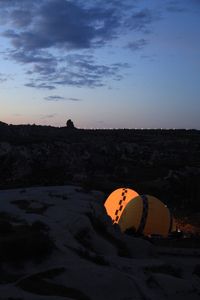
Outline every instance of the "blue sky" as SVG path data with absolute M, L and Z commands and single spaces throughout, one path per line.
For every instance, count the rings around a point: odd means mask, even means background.
M 113 0 L 109 1 L 103 0 L 71 0 L 0 0 L 0 120 L 8 123 L 17 124 L 25 123 L 58 126 L 64 126 L 67 119 L 71 118 L 77 127 L 86 128 L 200 128 L 200 0 Z

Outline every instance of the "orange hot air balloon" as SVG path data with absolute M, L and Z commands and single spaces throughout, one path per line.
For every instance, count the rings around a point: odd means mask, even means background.
M 108 215 L 110 216 L 113 221 L 113 223 L 118 223 L 122 213 L 127 204 L 134 198 L 138 196 L 139 194 L 135 191 L 129 188 L 118 188 L 109 195 L 104 204 L 105 207 Z

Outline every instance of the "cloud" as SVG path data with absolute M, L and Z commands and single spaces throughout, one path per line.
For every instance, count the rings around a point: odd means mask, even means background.
M 141 39 L 128 43 L 127 47 L 133 51 L 137 51 L 143 49 L 148 43 L 149 42 L 145 39 Z
M 116 34 L 116 30 L 119 26 L 119 18 L 115 15 L 115 11 L 112 9 L 103 9 L 100 7 L 93 7 L 89 9 L 86 9 L 75 2 L 59 0 L 52 0 L 48 1 L 41 1 L 41 5 L 36 5 L 33 9 L 32 14 L 28 14 L 25 10 L 21 9 L 22 5 L 19 4 L 19 9 L 12 9 L 8 17 L 17 28 L 17 30 L 5 31 L 4 36 L 10 38 L 13 46 L 21 49 L 28 50 L 44 49 L 52 47 L 71 49 L 83 49 L 90 48 L 95 45 L 104 44 L 106 40 L 110 39 Z
M 20 50 L 9 51 L 9 57 L 18 62 L 26 64 L 29 63 L 35 63 L 44 64 L 42 63 L 49 64 L 55 64 L 56 62 L 56 58 L 52 55 L 47 52 L 41 51 L 30 51 L 28 52 Z
M 45 49 L 52 47 L 71 49 L 86 49 L 98 46 L 102 46 L 107 42 L 118 37 L 121 33 L 122 29 L 144 30 L 155 19 L 155 13 L 148 9 L 138 10 L 136 7 L 137 1 L 107 1 L 103 0 L 99 1 L 70 1 L 58 0 L 24 1 L 20 0 L 16 1 L 0 1 L 0 8 L 7 21 L 8 29 L 4 31 L 4 36 L 10 39 L 14 47 L 30 51 L 38 49 Z
M 4 83 L 3 82 L 7 81 L 7 77 L 6 79 L 3 74 L 0 74 L 0 83 Z
M 156 19 L 155 13 L 148 9 L 138 9 L 137 5 L 138 1 L 127 0 L 125 1 L 114 0 L 110 1 L 101 0 L 90 0 L 86 1 L 80 0 L 73 1 L 57 0 L 9 0 L 0 0 L 0 15 L 4 20 L 4 30 L 2 34 L 6 39 L 10 40 L 12 47 L 7 55 L 7 59 L 11 59 L 18 63 L 25 65 L 29 69 L 25 72 L 30 79 L 25 85 L 29 87 L 49 89 L 54 89 L 60 85 L 68 85 L 80 87 L 100 87 L 105 85 L 109 77 L 112 80 L 121 80 L 124 75 L 124 70 L 128 65 L 121 63 L 112 64 L 98 63 L 98 57 L 95 53 L 96 49 L 109 45 L 123 34 L 133 31 L 147 32 L 150 28 L 152 22 Z M 129 45 L 134 51 L 142 49 L 145 45 L 145 40 L 141 39 Z M 92 55 L 83 54 L 87 51 L 92 51 Z
M 35 83 L 33 79 L 32 82 L 26 83 L 25 85 L 26 87 L 30 87 L 40 89 L 45 89 L 52 90 L 56 88 L 55 86 L 49 85 L 46 83 L 37 83 L 38 80 L 35 81 Z
M 44 98 L 45 100 L 50 101 L 56 101 L 65 100 L 65 98 L 64 97 L 53 95 L 55 96 L 48 96 Z
M 182 2 L 177 1 L 173 0 L 175 1 L 170 1 L 167 6 L 166 8 L 168 12 L 175 13 L 181 13 L 187 11 L 187 10 L 184 6 L 183 0 Z
M 32 20 L 32 16 L 30 10 L 24 10 L 16 9 L 11 12 L 11 17 L 13 25 L 19 28 L 22 27 L 22 28 L 29 25 L 30 24 Z
M 82 101 L 82 100 L 78 98 L 74 98 L 70 97 L 72 98 L 68 98 L 68 100 L 77 102 Z
M 159 17 L 154 11 L 154 13 L 149 9 L 146 8 L 136 12 L 133 12 L 127 20 L 125 20 L 125 26 L 131 29 L 132 30 L 146 32 L 146 33 L 150 31 L 150 26 L 151 24 L 154 20 L 159 18 Z
M 80 86 L 78 87 L 85 86 L 95 87 L 105 85 L 105 79 L 110 77 L 115 80 L 117 80 L 123 76 L 119 74 L 121 70 L 126 68 L 129 66 L 126 64 L 118 63 L 114 64 L 106 65 L 96 63 L 94 57 L 91 55 L 82 55 L 72 54 L 65 57 L 66 67 L 61 67 L 58 71 L 59 77 L 54 78 L 54 83 L 57 84 L 65 85 L 65 84 L 69 85 Z
M 200 1 L 198 0 L 171 0 L 167 2 L 166 10 L 169 12 L 174 13 L 178 13 L 191 12 L 195 13 L 199 12 L 200 5 Z
M 49 119 L 53 118 L 58 114 L 55 113 L 53 114 L 49 114 L 41 116 L 41 119 Z
M 149 62 L 153 62 L 157 60 L 157 55 L 153 54 L 149 55 L 141 55 L 140 58 L 146 60 L 151 61 Z
M 50 101 L 72 101 L 76 102 L 81 101 L 83 100 L 76 98 L 66 98 L 61 96 L 53 95 L 52 96 L 48 96 L 44 98 L 45 100 Z
M 6 82 L 8 79 L 12 79 L 12 76 L 7 74 L 0 73 L 0 83 Z
M 125 63 L 116 63 L 108 65 L 100 64 L 97 63 L 92 55 L 71 54 L 66 56 L 60 61 L 60 59 L 56 58 L 54 64 L 50 64 L 44 61 L 40 63 L 36 62 L 32 66 L 27 73 L 29 75 L 36 75 L 35 78 L 31 78 L 30 82 L 25 85 L 30 87 L 50 89 L 54 89 L 58 86 L 62 85 L 63 86 L 67 85 L 79 87 L 100 87 L 106 85 L 106 79 L 110 78 L 114 80 L 120 80 L 123 76 L 123 70 L 127 69 L 129 65 Z

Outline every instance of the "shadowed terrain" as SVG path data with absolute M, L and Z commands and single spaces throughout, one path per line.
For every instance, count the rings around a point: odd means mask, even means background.
M 157 245 L 140 237 L 120 233 L 118 225 L 113 226 L 111 220 L 106 214 L 103 204 L 105 199 L 102 193 L 95 191 L 87 192 L 79 186 L 41 187 L 33 188 L 0 190 L 0 294 L 2 300 L 11 299 L 33 300 L 48 299 L 58 300 L 71 299 L 95 300 L 112 299 L 122 300 L 129 299 L 147 300 L 174 299 L 194 300 L 199 299 L 200 293 L 199 260 L 200 252 L 199 248 L 186 249 L 184 244 L 178 248 L 167 245 Z M 41 212 L 40 207 L 46 207 Z
M 25 186 L 78 184 L 88 190 L 95 189 L 103 191 L 107 194 L 119 186 L 125 186 L 133 188 L 139 193 L 155 195 L 176 211 L 187 210 L 187 214 L 200 211 L 200 132 L 196 130 L 95 130 L 70 129 L 66 127 L 59 128 L 47 126 L 25 125 L 13 126 L 0 122 L 0 189 Z

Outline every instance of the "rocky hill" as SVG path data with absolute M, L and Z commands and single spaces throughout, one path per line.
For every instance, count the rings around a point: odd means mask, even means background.
M 101 190 L 108 194 L 115 188 L 122 186 L 134 188 L 140 193 L 148 193 L 159 197 L 171 207 L 191 211 L 200 211 L 200 132 L 195 130 L 92 130 L 70 129 L 66 127 L 59 128 L 47 126 L 26 125 L 14 126 L 0 122 L 0 189 L 27 186 L 78 184 L 88 190 L 93 189 Z

